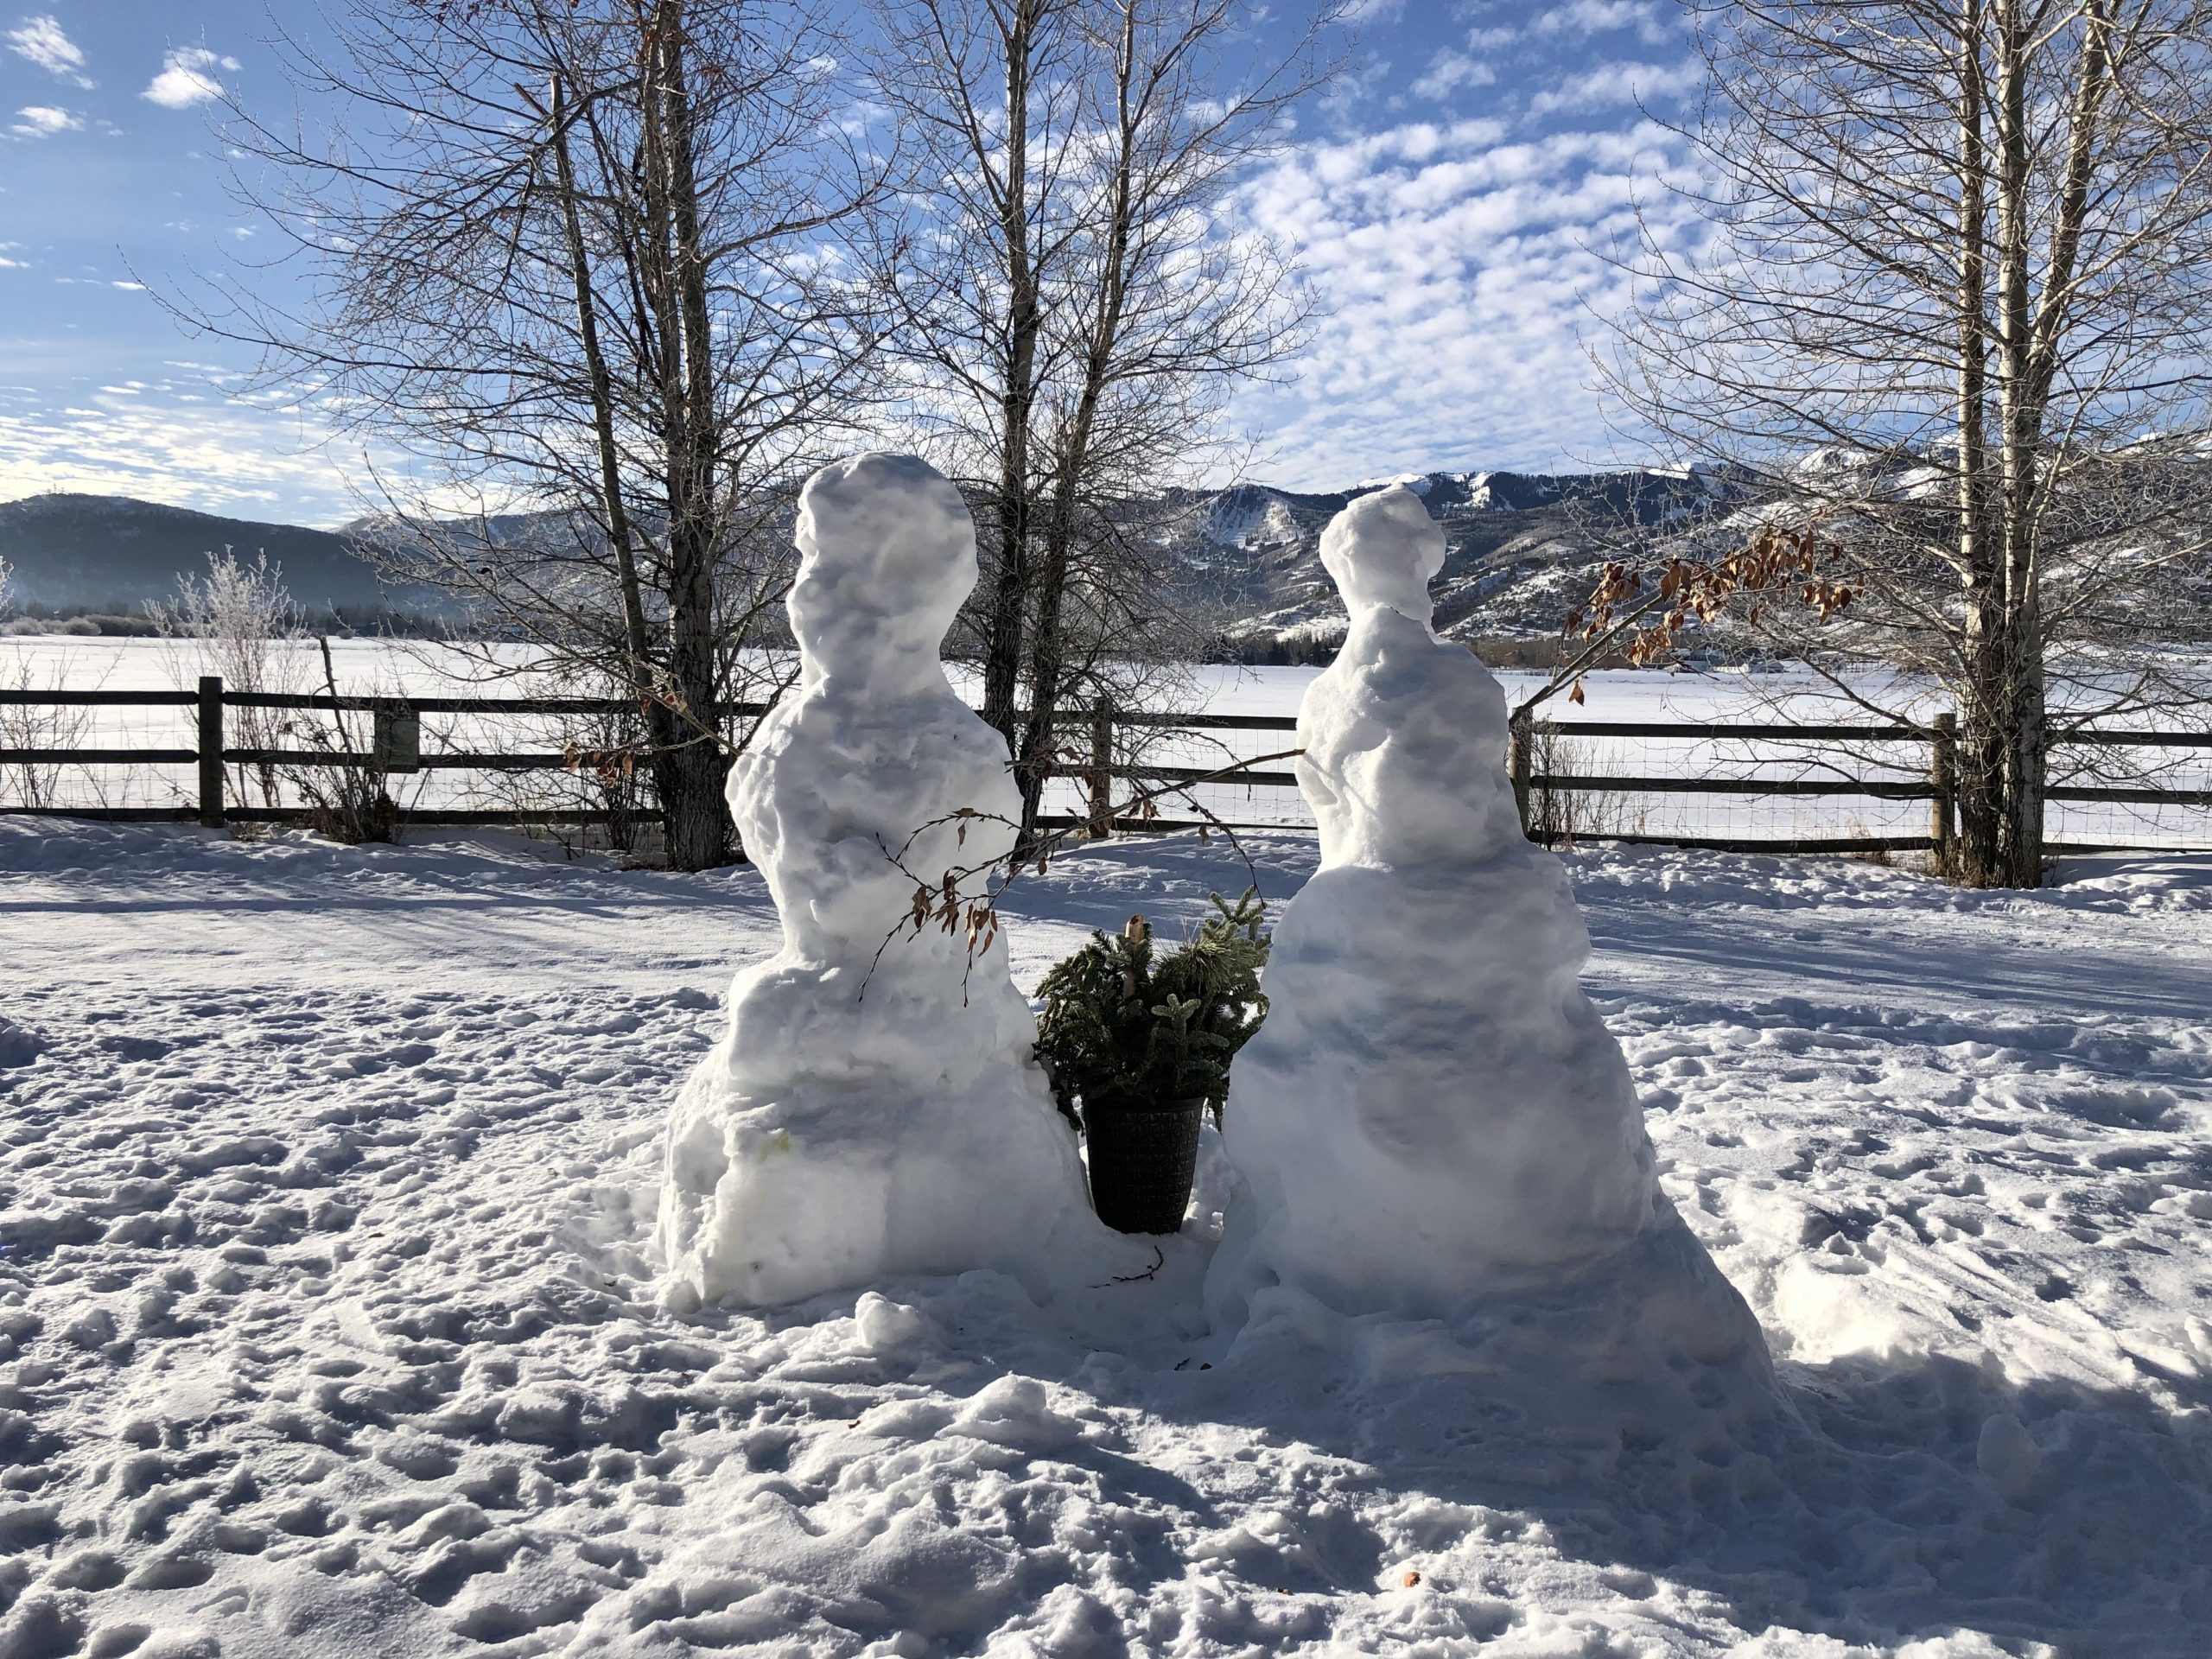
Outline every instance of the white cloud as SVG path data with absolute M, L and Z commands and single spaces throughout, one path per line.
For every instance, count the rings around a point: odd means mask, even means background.
M 95 83 L 83 74 L 84 53 L 67 36 L 56 18 L 49 15 L 32 16 L 6 35 L 10 50 L 55 75 L 73 81 L 81 88 L 92 88 Z
M 1649 0 L 1569 0 L 1568 3 L 1548 8 L 1534 24 L 1537 31 L 1548 34 L 1567 34 L 1580 39 L 1632 28 L 1645 42 L 1657 45 L 1669 38 L 1669 28 L 1659 9 Z
M 1673 101 L 1698 86 L 1704 79 L 1703 67 L 1692 59 L 1671 64 L 1625 61 L 1599 63 L 1533 97 L 1528 108 L 1533 116 L 1566 111 L 1582 111 Z
M 62 132 L 83 130 L 84 123 L 81 118 L 67 110 L 53 106 L 33 105 L 22 108 L 17 111 L 20 121 L 10 128 L 11 133 L 28 137 L 43 137 Z
M 1651 124 L 1522 138 L 1496 120 L 1446 125 L 1421 123 L 1294 151 L 1249 186 L 1241 205 L 1258 227 L 1298 246 L 1325 313 L 1285 385 L 1249 391 L 1235 410 L 1266 454 L 1258 475 L 1294 486 L 1333 488 L 1363 478 L 1431 469 L 1558 467 L 1601 457 L 1610 440 L 1584 346 L 1596 317 L 1618 313 L 1627 298 L 1620 274 L 1599 251 L 1633 238 L 1639 200 L 1661 235 L 1675 233 L 1663 181 L 1692 178 L 1677 140 Z
M 163 68 L 140 96 L 167 108 L 180 109 L 222 97 L 225 90 L 213 70 L 236 71 L 241 67 L 236 59 L 220 55 L 202 46 L 173 48 L 164 57 Z
M 1447 51 L 1440 55 L 1427 72 L 1412 84 L 1414 93 L 1426 98 L 1440 99 L 1459 86 L 1479 87 L 1494 84 L 1497 79 L 1496 70 L 1488 63 L 1461 52 Z
M 360 511 L 320 421 L 289 410 L 254 407 L 227 399 L 207 402 L 205 384 L 181 378 L 156 382 L 88 383 L 69 390 L 51 388 L 23 398 L 0 398 L 0 501 L 52 490 L 120 494 L 174 505 L 303 523 L 335 524 Z

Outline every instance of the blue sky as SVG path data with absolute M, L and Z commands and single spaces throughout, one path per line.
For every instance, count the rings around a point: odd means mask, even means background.
M 1325 313 L 1285 385 L 1255 389 L 1235 412 L 1256 444 L 1254 476 L 1319 489 L 1405 471 L 1570 466 L 1624 454 L 1593 393 L 1580 339 L 1620 302 L 1618 283 L 1589 249 L 1623 236 L 1636 200 L 1666 207 L 1657 181 L 1682 161 L 1676 144 L 1637 108 L 1664 113 L 1696 90 L 1686 36 L 1672 0 L 1571 0 L 1554 5 L 1368 0 L 1345 69 L 1301 117 L 1296 144 L 1243 188 L 1242 211 L 1300 246 Z M 36 0 L 24 9 L 0 0 L 0 501 L 48 489 L 129 494 L 253 518 L 332 524 L 361 510 L 346 480 L 359 458 L 322 443 L 313 417 L 238 394 L 247 360 L 237 348 L 184 336 L 138 282 L 161 288 L 269 245 L 264 232 L 226 198 L 227 167 L 210 119 L 220 88 L 265 118 L 291 111 L 259 0 Z M 314 13 L 286 4 L 286 27 L 299 32 Z

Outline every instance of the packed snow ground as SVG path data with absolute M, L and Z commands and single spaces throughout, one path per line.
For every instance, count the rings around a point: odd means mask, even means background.
M 2111 858 L 2069 862 L 2047 893 L 1974 895 L 1864 864 L 1599 849 L 1567 861 L 1599 949 L 1587 985 L 1634 1065 L 1669 1193 L 1761 1318 L 1792 1407 L 1755 1445 L 1532 1442 L 1487 1409 L 1480 1363 L 1430 1326 L 1313 1319 L 1303 1342 L 1224 1357 L 1197 1310 L 1223 1169 L 1203 1172 L 1200 1211 L 1151 1279 L 1079 1292 L 1043 1309 L 996 1274 L 830 1295 L 766 1318 L 663 1312 L 645 1254 L 670 1102 L 717 1030 L 729 971 L 774 949 L 775 917 L 755 873 L 635 873 L 500 837 L 368 848 L 0 819 L 0 1655 L 1174 1655 L 1256 1653 L 2202 1656 L 2212 1611 L 2212 859 Z M 1233 855 L 1181 841 L 1113 842 L 1015 890 L 1014 975 L 1026 987 L 1083 932 L 1142 909 L 1172 930 L 1246 878 Z M 1288 835 L 1255 844 L 1265 890 L 1284 898 L 1312 868 L 1311 842 Z

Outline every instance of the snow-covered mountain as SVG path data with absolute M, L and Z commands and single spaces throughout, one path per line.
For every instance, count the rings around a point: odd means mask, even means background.
M 1196 591 L 1217 616 L 1229 654 L 1261 659 L 1297 660 L 1329 655 L 1344 628 L 1344 611 L 1318 557 L 1321 529 L 1355 496 L 1398 482 L 1414 487 L 1446 531 L 1447 560 L 1434 585 L 1437 626 L 1449 637 L 1542 636 L 1555 633 L 1623 526 L 1652 528 L 1679 523 L 1737 499 L 1739 486 L 1719 471 L 1694 470 L 1558 474 L 1502 472 L 1431 473 L 1367 480 L 1344 491 L 1306 494 L 1252 483 L 1186 499 L 1171 531 Z
M 124 497 L 48 493 L 0 505 L 0 558 L 12 567 L 11 595 L 14 605 L 37 616 L 134 615 L 151 601 L 174 596 L 180 576 L 205 575 L 207 557 L 227 548 L 246 562 L 264 551 L 296 600 L 311 614 L 363 626 L 397 615 L 434 613 L 440 608 L 438 596 L 419 589 L 393 589 L 362 556 L 355 538 L 343 532 L 232 518 Z
M 1668 524 L 1726 496 L 1732 486 L 1714 473 L 1628 472 L 1553 475 L 1496 471 L 1431 474 L 1366 480 L 1345 489 L 1313 493 L 1246 483 L 1216 491 L 1173 493 L 1156 504 L 1188 603 L 1212 621 L 1227 654 L 1262 658 L 1326 654 L 1342 629 L 1343 612 L 1318 560 L 1319 531 L 1354 496 L 1400 481 L 1412 485 L 1446 528 L 1450 556 L 1437 586 L 1439 626 L 1452 636 L 1550 634 L 1586 583 L 1606 526 Z M 130 613 L 174 593 L 179 575 L 204 571 L 206 555 L 229 545 L 245 558 L 264 550 L 296 598 L 311 612 L 336 613 L 359 626 L 396 613 L 437 613 L 438 597 L 418 589 L 394 591 L 364 552 L 374 542 L 394 538 L 394 526 L 366 519 L 333 531 L 233 519 L 118 497 L 48 493 L 0 505 L 0 556 L 15 567 L 15 603 L 38 614 Z M 575 532 L 558 514 L 515 514 L 483 526 L 496 544 L 568 539 Z

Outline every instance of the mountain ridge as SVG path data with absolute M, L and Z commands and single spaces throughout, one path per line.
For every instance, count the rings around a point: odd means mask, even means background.
M 181 577 L 204 575 L 208 557 L 226 548 L 245 561 L 263 553 L 283 571 L 286 586 L 305 611 L 319 619 L 341 619 L 359 625 L 438 609 L 435 595 L 386 583 L 345 532 L 233 518 L 123 496 L 52 491 L 0 504 L 0 558 L 12 567 L 10 601 L 35 617 L 102 616 L 120 619 L 143 613 L 149 602 L 172 598 Z
M 1402 482 L 1419 492 L 1446 533 L 1447 558 L 1434 588 L 1439 629 L 1453 637 L 1554 633 L 1577 582 L 1602 553 L 1592 519 L 1661 523 L 1727 495 L 1732 486 L 1713 472 L 1647 470 L 1551 474 L 1490 470 L 1402 474 L 1318 492 L 1247 481 L 1217 489 L 1173 489 L 1157 499 L 1183 598 L 1208 617 L 1227 656 L 1289 661 L 1328 650 L 1342 631 L 1343 610 L 1318 558 L 1319 531 L 1351 499 Z M 204 573 L 207 556 L 227 545 L 245 559 L 264 551 L 308 613 L 355 626 L 386 626 L 394 619 L 460 619 L 451 602 L 425 588 L 396 588 L 363 551 L 388 526 L 372 518 L 327 530 L 237 518 L 123 497 L 48 492 L 0 505 L 0 558 L 15 567 L 13 603 L 33 617 L 101 616 L 120 621 L 173 594 L 180 577 Z M 525 541 L 563 518 L 549 512 L 501 515 L 483 524 L 492 542 Z

